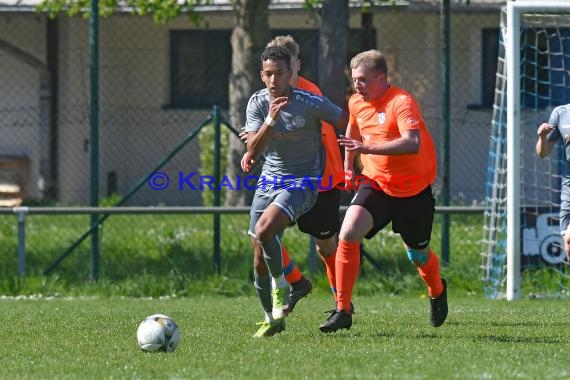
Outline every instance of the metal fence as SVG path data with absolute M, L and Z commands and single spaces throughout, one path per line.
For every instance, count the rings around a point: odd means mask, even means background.
M 82 280 L 98 279 L 101 272 L 108 278 L 119 279 L 147 274 L 162 274 L 177 270 L 186 275 L 199 276 L 213 274 L 245 274 L 251 271 L 251 258 L 249 237 L 245 232 L 248 226 L 249 208 L 245 207 L 24 207 L 0 208 L 0 245 L 5 255 L 1 261 L 6 264 L 0 272 L 4 278 L 14 272 L 22 279 L 28 274 L 36 275 L 48 275 L 60 273 Z M 461 238 L 453 239 L 452 250 L 458 254 L 470 256 L 471 260 L 460 258 L 465 266 L 479 253 L 479 246 L 474 239 L 479 239 L 483 207 L 436 207 L 436 213 L 440 215 L 459 214 L 474 216 L 452 225 L 452 233 Z M 364 242 L 361 251 L 363 262 L 369 263 L 371 269 L 386 270 L 382 258 L 401 251 L 401 244 L 398 237 L 386 228 L 372 240 Z M 299 267 L 313 273 L 319 270 L 314 239 L 292 228 L 285 235 L 284 242 Z M 101 249 L 93 250 L 87 239 L 96 228 L 99 233 Z M 434 233 L 433 246 L 441 245 L 440 238 Z M 132 257 L 140 257 L 141 261 L 133 268 Z M 96 216 L 97 222 L 90 224 L 88 217 Z M 222 218 L 224 222 L 222 227 L 215 221 Z M 346 207 L 341 207 L 341 215 L 346 211 Z M 130 265 L 123 265 L 127 260 Z
M 232 54 L 230 40 L 234 17 L 230 10 L 212 7 L 202 12 L 202 21 L 196 25 L 183 16 L 159 26 L 150 18 L 121 13 L 100 20 L 98 84 L 100 93 L 99 110 L 98 195 L 106 205 L 115 205 L 162 162 L 161 170 L 171 179 L 185 178 L 192 172 L 208 177 L 214 174 L 214 151 L 220 149 L 222 173 L 227 164 L 224 159 L 230 130 L 223 127 L 219 142 L 214 142 L 214 123 L 207 122 L 215 105 L 219 107 L 222 120 L 228 120 L 228 84 Z M 6 206 L 86 206 L 90 204 L 92 156 L 89 22 L 81 17 L 62 17 L 51 19 L 25 5 L 0 6 L 0 202 Z M 473 1 L 451 3 L 449 35 L 450 103 L 447 113 L 449 117 L 449 167 L 450 203 L 456 206 L 478 206 L 484 200 L 488 148 L 494 91 L 501 1 Z M 417 99 L 438 147 L 443 147 L 445 115 L 442 99 L 444 84 L 442 73 L 445 60 L 439 4 L 422 1 L 411 1 L 401 5 L 350 9 L 348 59 L 362 47 L 360 39 L 365 38 L 388 57 L 390 83 L 408 89 Z M 319 68 L 317 63 L 319 12 L 293 6 L 270 8 L 269 21 L 272 34 L 291 34 L 301 44 L 302 74 L 316 82 Z M 172 184 L 158 191 L 145 182 L 122 206 L 195 206 L 212 205 L 213 193 L 194 181 L 197 190 Z M 162 161 L 199 126 L 201 130 L 167 161 Z M 16 242 L 17 230 L 6 227 L 0 238 Z M 113 227 L 129 229 L 138 219 L 120 217 L 126 225 Z M 209 222 L 201 227 L 192 221 L 193 228 L 210 229 Z M 48 225 L 27 228 L 50 228 L 48 219 L 40 219 Z M 440 189 L 443 179 L 440 171 L 436 191 Z M 222 236 L 222 244 L 234 236 Z M 240 224 L 239 232 L 245 235 L 245 229 Z M 56 250 L 63 251 L 68 241 Z M 81 221 L 87 228 L 93 223 Z

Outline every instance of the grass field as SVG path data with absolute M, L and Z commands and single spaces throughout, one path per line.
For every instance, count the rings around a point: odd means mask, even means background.
M 146 299 L 102 297 L 66 299 L 62 298 L 40 300 L 0 298 L 0 313 L 2 320 L 0 354 L 0 379 L 13 379 L 288 379 L 569 379 L 570 373 L 567 356 L 570 351 L 570 335 L 567 328 L 568 302 L 551 300 L 495 301 L 455 294 L 450 280 L 450 312 L 447 322 L 440 328 L 432 328 L 427 321 L 427 300 L 419 296 L 355 296 L 356 312 L 352 329 L 326 335 L 317 330 L 326 315 L 322 312 L 332 306 L 329 295 L 319 290 L 300 302 L 295 312 L 288 318 L 286 332 L 260 341 L 251 337 L 261 316 L 258 300 L 254 297 L 209 296 L 165 299 Z M 167 313 L 176 320 L 182 331 L 182 339 L 177 351 L 170 354 L 143 353 L 137 346 L 135 335 L 137 326 L 144 317 L 157 312 Z

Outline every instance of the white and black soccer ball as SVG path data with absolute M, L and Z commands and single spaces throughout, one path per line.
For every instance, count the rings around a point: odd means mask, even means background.
M 137 334 L 137 340 L 140 347 L 143 351 L 150 352 L 173 352 L 178 346 L 180 339 L 180 330 L 174 320 L 169 316 L 161 314 L 155 314 L 145 318 L 138 327 Z

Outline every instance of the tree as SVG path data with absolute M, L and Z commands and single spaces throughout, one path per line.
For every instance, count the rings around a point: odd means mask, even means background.
M 245 123 L 245 115 L 248 99 L 255 90 L 261 87 L 259 76 L 259 57 L 270 36 L 268 21 L 268 12 L 270 0 L 229 0 L 233 7 L 235 23 L 231 38 L 232 52 L 232 69 L 229 86 L 229 111 L 230 125 L 239 130 Z M 305 0 L 305 5 L 309 8 L 322 6 L 322 14 L 319 61 L 320 72 L 318 80 L 325 94 L 339 105 L 344 105 L 345 89 L 344 75 L 346 51 L 346 37 L 348 29 L 348 0 Z M 129 9 L 136 15 L 151 15 L 156 23 L 163 23 L 182 14 L 188 15 L 193 22 L 200 21 L 200 16 L 195 11 L 196 6 L 208 4 L 210 0 L 185 0 L 181 1 L 161 0 L 152 1 L 144 0 L 99 0 L 100 15 L 107 16 L 113 14 L 118 8 Z M 37 6 L 37 10 L 47 12 L 53 17 L 62 12 L 70 16 L 82 13 L 89 18 L 90 0 L 42 0 Z M 244 144 L 232 135 L 228 155 L 228 166 L 225 174 L 231 179 L 243 174 L 239 165 L 241 157 L 245 150 Z M 253 192 L 246 190 L 228 192 L 225 202 L 227 206 L 246 205 L 250 203 Z
M 160 0 L 156 1 L 140 0 L 99 0 L 99 13 L 103 16 L 109 16 L 116 12 L 117 9 L 129 9 L 132 13 L 140 16 L 151 15 L 156 23 L 162 23 L 179 16 L 186 13 L 194 23 L 199 20 L 199 14 L 194 11 L 196 6 L 208 4 L 210 0 L 186 0 L 180 1 Z M 90 15 L 91 0 L 42 0 L 36 6 L 36 10 L 48 12 L 51 17 L 55 17 L 59 14 L 63 13 L 69 16 L 73 16 L 77 14 L 83 14 L 87 19 Z
M 323 93 L 336 104 L 344 108 L 346 105 L 346 81 L 344 72 L 346 63 L 344 58 L 347 54 L 348 19 L 349 15 L 348 8 L 348 0 L 323 0 L 321 12 L 321 17 L 318 60 L 319 70 L 318 81 Z
M 229 111 L 230 123 L 233 127 L 238 129 L 245 125 L 246 109 L 249 98 L 253 92 L 261 86 L 259 74 L 260 67 L 259 61 L 261 53 L 270 37 L 268 14 L 269 0 L 233 0 L 235 23 L 231 38 L 232 52 L 232 70 L 229 82 L 229 101 L 230 107 Z M 235 178 L 239 175 L 243 174 L 239 164 L 242 156 L 245 151 L 245 145 L 236 137 L 232 135 L 230 139 L 230 147 L 228 153 L 228 165 L 226 173 L 230 178 Z M 225 200 L 226 206 L 249 205 L 254 192 L 247 190 L 235 190 L 228 193 Z

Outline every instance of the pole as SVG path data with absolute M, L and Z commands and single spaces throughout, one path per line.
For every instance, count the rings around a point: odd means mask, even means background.
M 449 206 L 450 200 L 449 154 L 450 146 L 450 121 L 449 117 L 450 111 L 450 0 L 442 0 L 441 13 L 442 51 L 442 97 L 441 101 L 442 117 L 442 156 L 441 160 L 442 166 L 442 202 L 443 206 Z M 448 214 L 442 214 L 441 241 L 441 255 L 443 265 L 449 265 L 450 247 L 450 218 Z
M 90 68 L 90 82 L 91 94 L 90 133 L 91 148 L 90 155 L 90 187 L 91 191 L 90 204 L 93 208 L 99 206 L 99 0 L 91 0 L 91 14 L 89 28 Z M 99 276 L 99 228 L 94 228 L 91 237 L 91 279 L 97 281 Z M 93 225 L 97 223 L 99 218 L 98 214 L 91 214 L 90 219 L 90 224 Z
M 214 145 L 214 181 L 215 185 L 214 192 L 214 207 L 221 207 L 221 191 L 220 187 L 221 175 L 221 125 L 219 108 L 216 104 L 213 108 L 213 116 L 215 132 Z M 213 243 L 214 247 L 213 264 L 214 269 L 219 275 L 221 272 L 221 248 L 220 214 L 216 213 L 213 217 Z
M 26 241 L 25 234 L 25 222 L 26 216 L 29 210 L 29 207 L 16 207 L 13 211 L 17 214 L 18 228 L 18 273 L 20 280 L 23 280 L 25 273 L 25 245 Z

